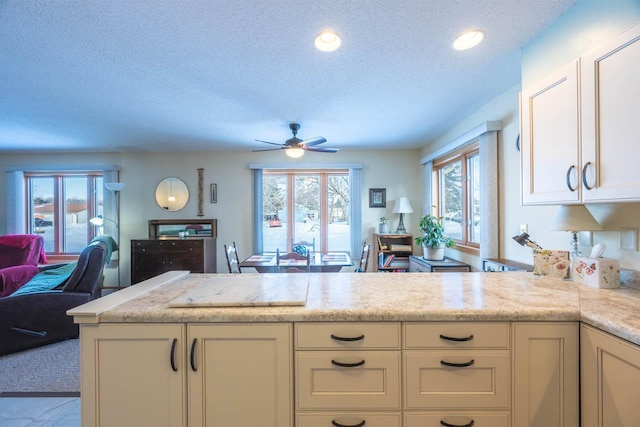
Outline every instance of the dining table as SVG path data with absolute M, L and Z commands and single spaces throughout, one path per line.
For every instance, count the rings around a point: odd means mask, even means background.
M 344 267 L 348 267 L 353 266 L 352 258 L 348 252 L 328 252 L 324 253 L 318 252 L 312 252 L 310 255 L 310 272 L 338 272 Z M 241 268 L 255 268 L 258 273 L 274 273 L 279 271 L 276 258 L 276 253 L 263 253 L 261 254 L 254 254 L 245 259 L 239 264 Z M 290 267 L 306 267 L 306 260 L 289 259 L 285 260 L 281 259 L 280 265 Z

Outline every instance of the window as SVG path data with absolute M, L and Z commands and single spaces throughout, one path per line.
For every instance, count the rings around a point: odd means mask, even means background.
M 28 173 L 24 173 L 26 196 L 26 216 L 27 232 L 33 234 L 41 234 L 44 238 L 46 254 L 56 255 L 79 254 L 98 232 L 98 228 L 89 223 L 90 218 L 103 214 L 103 181 L 102 172 L 42 173 Z
M 261 252 L 290 251 L 292 242 L 305 241 L 314 244 L 316 251 L 326 252 L 331 251 L 350 251 L 352 231 L 350 221 L 351 214 L 350 191 L 350 175 L 348 170 L 270 170 L 264 169 L 262 181 L 262 247 Z
M 475 143 L 466 146 L 462 149 L 441 158 L 434 160 L 433 165 L 434 200 L 437 216 L 443 217 L 443 222 L 445 233 L 453 238 L 457 245 L 478 248 L 480 244 L 480 206 L 481 201 L 479 155 L 479 145 Z

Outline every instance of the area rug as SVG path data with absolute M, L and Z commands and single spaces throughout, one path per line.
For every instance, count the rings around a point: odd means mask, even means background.
M 73 339 L 0 357 L 0 396 L 4 397 L 22 394 L 37 396 L 79 396 L 80 386 L 79 339 Z

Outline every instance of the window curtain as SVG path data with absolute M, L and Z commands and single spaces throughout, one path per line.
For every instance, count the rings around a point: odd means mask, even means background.
M 249 168 L 253 170 L 253 209 L 254 213 L 253 224 L 253 253 L 260 253 L 263 246 L 262 223 L 263 214 L 262 209 L 263 170 L 268 169 L 291 169 L 302 170 L 307 169 L 322 170 L 349 169 L 351 191 L 350 194 L 351 201 L 350 217 L 351 231 L 350 252 L 352 258 L 359 257 L 362 249 L 362 177 L 361 179 L 363 164 L 311 164 L 297 165 L 293 169 L 291 164 L 250 164 Z

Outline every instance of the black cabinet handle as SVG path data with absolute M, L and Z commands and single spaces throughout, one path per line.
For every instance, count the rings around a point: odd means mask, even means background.
M 338 427 L 361 427 L 365 426 L 366 422 L 365 420 L 364 420 L 357 424 L 349 424 L 351 425 L 342 424 L 334 420 L 332 420 L 332 425 Z
M 452 341 L 457 342 L 464 342 L 473 340 L 474 336 L 473 334 L 468 336 L 469 337 L 460 337 L 462 338 L 456 337 L 451 337 L 440 334 L 440 338 L 444 340 Z
M 190 354 L 190 361 L 191 367 L 194 372 L 197 372 L 197 368 L 195 362 L 195 354 L 197 338 L 194 338 L 192 342 Z
M 577 187 L 576 188 L 572 188 L 570 180 L 571 171 L 574 169 L 575 169 L 575 165 L 571 165 L 568 170 L 566 176 L 566 182 L 568 189 L 572 192 L 576 191 Z
M 170 357 L 170 361 L 172 369 L 175 372 L 179 371 L 178 370 L 175 359 L 175 352 L 178 340 L 174 338 L 173 342 L 172 343 Z
M 474 364 L 474 360 L 473 359 L 468 362 L 462 363 L 457 363 L 447 362 L 443 360 L 440 362 L 442 365 L 452 367 L 468 367 L 473 365 Z
M 365 360 L 361 360 L 360 362 L 352 363 L 346 363 L 338 362 L 334 360 L 331 360 L 331 363 L 334 365 L 341 367 L 346 367 L 348 368 L 361 366 L 365 364 Z
M 591 162 L 586 162 L 582 170 L 582 179 L 584 187 L 588 190 L 590 190 L 594 187 L 588 185 L 586 178 L 586 171 Z
M 448 423 L 443 420 L 440 421 L 441 426 L 448 427 L 471 427 L 475 425 L 474 420 L 471 420 L 469 423 L 465 424 L 454 424 Z
M 362 340 L 366 337 L 363 335 L 362 335 L 355 337 L 341 337 L 331 334 L 331 338 L 334 340 L 341 341 L 348 341 L 346 342 L 358 341 Z

